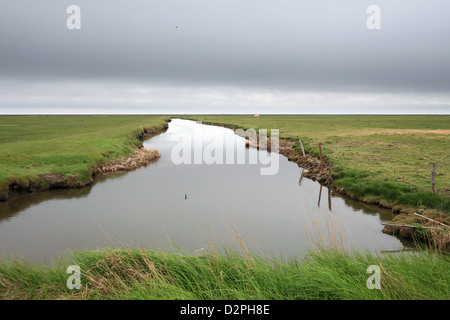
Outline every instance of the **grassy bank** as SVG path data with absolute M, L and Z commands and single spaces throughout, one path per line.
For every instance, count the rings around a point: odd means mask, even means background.
M 0 198 L 5 198 L 10 186 L 20 189 L 39 190 L 46 189 L 56 179 L 61 186 L 80 186 L 90 182 L 92 175 L 98 164 L 102 164 L 122 156 L 127 156 L 133 153 L 135 148 L 142 143 L 140 139 L 144 134 L 153 132 L 160 131 L 166 123 L 164 116 L 136 116 L 110 115 L 108 116 L 0 116 Z
M 447 212 L 450 210 L 450 153 L 450 116 L 340 115 L 261 115 L 259 120 L 254 120 L 252 115 L 201 115 L 189 117 L 208 123 L 216 123 L 248 129 L 279 129 L 281 138 L 297 141 L 302 139 L 307 154 L 319 157 L 319 143 L 323 143 L 322 152 L 324 160 L 333 163 L 333 182 L 337 190 L 359 199 L 363 199 L 367 202 L 378 202 L 385 205 L 418 208 L 429 208 Z M 431 168 L 433 163 L 437 164 L 435 194 L 431 194 L 430 181 Z M 294 147 L 300 150 L 298 142 Z
M 253 255 L 223 254 L 212 253 L 194 256 L 182 253 L 165 253 L 157 251 L 134 249 L 107 249 L 102 251 L 74 252 L 72 260 L 60 261 L 51 267 L 41 267 L 27 262 L 9 261 L 0 263 L 0 299 L 144 299 L 223 300 L 254 299 L 263 300 L 318 299 L 322 300 L 361 299 L 442 299 L 446 300 L 450 298 L 449 288 L 450 278 L 448 271 L 449 257 L 442 254 L 432 254 L 425 252 L 421 254 L 384 254 L 380 256 L 362 253 L 344 254 L 334 250 L 317 250 L 302 259 L 289 260 L 261 258 Z M 81 289 L 69 290 L 65 284 L 70 275 L 66 273 L 67 266 L 75 264 L 81 267 Z M 371 265 L 379 266 L 381 271 L 381 289 L 368 290 L 366 282 L 369 276 L 366 269 Z

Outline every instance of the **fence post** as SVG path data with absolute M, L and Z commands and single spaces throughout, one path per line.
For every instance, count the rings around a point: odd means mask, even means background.
M 332 167 L 333 165 L 331 161 L 330 164 L 329 171 L 328 182 L 330 186 L 332 182 Z
M 305 153 L 302 141 L 303 140 L 299 140 L 300 145 L 302 150 L 303 155 L 305 158 Z
M 435 164 L 434 162 L 432 166 L 431 181 L 431 193 L 434 194 L 435 192 L 435 184 L 436 168 Z
M 320 160 L 321 164 L 321 174 L 323 171 L 323 163 L 322 156 L 321 147 L 322 143 L 319 143 Z

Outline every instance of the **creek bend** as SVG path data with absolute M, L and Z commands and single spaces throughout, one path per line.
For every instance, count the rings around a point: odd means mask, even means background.
M 248 249 L 267 255 L 300 256 L 306 253 L 316 241 L 327 243 L 343 242 L 344 247 L 377 252 L 381 250 L 397 250 L 408 246 L 395 237 L 382 233 L 382 223 L 393 219 L 392 211 L 350 200 L 309 179 L 301 179 L 302 168 L 279 154 L 278 172 L 273 175 L 260 175 L 262 167 L 268 168 L 267 164 L 254 164 L 247 162 L 240 164 L 175 164 L 172 158 L 173 149 L 180 144 L 179 136 L 188 136 L 203 140 L 203 148 L 210 148 L 220 141 L 233 141 L 235 145 L 245 145 L 245 139 L 226 128 L 201 124 L 188 120 L 172 119 L 167 131 L 144 141 L 145 149 L 157 149 L 162 155 L 155 163 L 128 173 L 122 173 L 98 179 L 92 186 L 80 189 L 53 190 L 41 193 L 20 195 L 0 203 L 0 256 L 10 253 L 22 256 L 38 262 L 47 261 L 60 255 L 67 250 L 92 250 L 105 247 L 143 246 L 170 250 L 174 245 L 188 252 L 203 252 L 211 246 L 234 248 L 241 253 L 240 238 L 244 241 Z M 232 144 L 223 143 L 218 147 L 223 148 L 223 158 L 232 151 Z M 247 149 L 244 153 L 249 160 L 249 152 L 265 153 L 260 156 L 271 157 L 267 151 Z

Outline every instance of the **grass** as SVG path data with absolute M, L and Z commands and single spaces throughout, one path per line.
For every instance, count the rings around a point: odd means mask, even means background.
M 52 266 L 43 267 L 21 260 L 11 260 L 0 263 L 0 299 L 69 299 L 136 300 L 140 299 L 191 300 L 361 300 L 369 299 L 398 300 L 418 300 L 439 299 L 446 300 L 450 298 L 449 290 L 450 278 L 448 271 L 449 259 L 447 255 L 436 253 L 424 252 L 419 254 L 393 253 L 377 256 L 369 253 L 355 252 L 350 255 L 337 250 L 325 249 L 313 251 L 302 259 L 262 258 L 256 255 L 240 255 L 236 253 L 221 254 L 213 253 L 198 255 L 192 255 L 181 252 L 164 252 L 152 250 L 122 248 L 97 251 L 72 252 L 73 258 L 66 260 L 60 260 Z M 81 268 L 81 289 L 69 290 L 65 284 L 69 276 L 66 272 L 67 267 L 75 263 Z M 369 276 L 366 269 L 371 265 L 377 265 L 381 271 L 381 289 L 368 290 L 366 283 Z
M 333 163 L 333 182 L 337 188 L 357 198 L 376 199 L 395 205 L 407 206 L 415 208 L 430 208 L 448 212 L 450 208 L 450 155 L 449 143 L 450 116 L 440 115 L 261 115 L 259 120 L 254 120 L 252 115 L 197 115 L 188 117 L 208 123 L 224 124 L 245 129 L 279 129 L 281 138 L 297 141 L 302 138 L 306 153 L 318 158 L 319 152 L 318 144 L 323 142 L 322 151 L 324 161 Z M 435 194 L 431 194 L 430 174 L 433 162 L 437 167 Z M 294 146 L 300 150 L 299 143 Z
M 74 184 L 82 184 L 88 182 L 97 164 L 131 154 L 136 146 L 142 145 L 139 137 L 144 130 L 163 126 L 167 117 L 161 116 L 110 116 L 8 116 L 2 115 L 0 121 L 0 193 L 5 193 L 11 183 L 15 183 L 26 186 L 34 183 L 38 185 L 44 183 L 39 180 L 39 175 L 55 173 L 67 180 L 72 179 Z

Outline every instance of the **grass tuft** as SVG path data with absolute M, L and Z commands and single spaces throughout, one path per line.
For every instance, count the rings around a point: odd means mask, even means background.
M 116 249 L 111 248 L 97 251 L 73 252 L 73 261 L 61 260 L 52 267 L 42 267 L 26 262 L 9 261 L 0 263 L 0 298 L 5 299 L 161 299 L 172 300 L 176 299 L 203 300 L 274 300 L 311 299 L 317 300 L 392 299 L 448 299 L 450 279 L 448 272 L 449 256 L 425 251 L 413 254 L 402 253 L 377 255 L 363 252 L 344 253 L 338 250 L 328 249 L 314 250 L 301 259 L 266 258 L 256 255 L 245 257 L 235 252 L 226 255 L 213 253 L 194 255 L 181 252 L 164 252 L 140 248 Z M 75 263 L 82 269 L 82 288 L 78 290 L 69 290 L 66 286 L 66 280 L 69 275 L 65 272 L 68 265 Z M 369 276 L 366 269 L 371 265 L 379 266 L 381 270 L 381 290 L 368 290 L 366 283 Z

